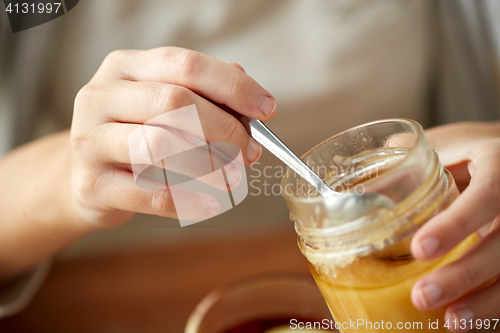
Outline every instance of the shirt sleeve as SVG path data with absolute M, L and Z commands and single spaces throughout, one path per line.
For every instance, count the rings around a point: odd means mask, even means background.
M 0 285 L 0 319 L 14 314 L 22 310 L 27 306 L 42 284 L 46 277 L 51 265 L 51 261 L 45 261 L 40 264 L 33 270 L 18 278 L 13 281 L 9 282 L 4 285 Z

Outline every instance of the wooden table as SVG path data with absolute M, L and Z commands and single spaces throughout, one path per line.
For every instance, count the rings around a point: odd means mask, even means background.
M 206 240 L 120 253 L 89 257 L 55 263 L 46 281 L 30 305 L 20 314 L 0 321 L 0 333 L 45 332 L 55 333 L 62 332 L 109 333 L 143 332 L 147 333 L 164 332 L 181 333 L 191 311 L 203 297 L 218 286 L 254 275 L 275 272 L 309 273 L 305 260 L 298 249 L 293 227 L 251 236 L 230 239 Z M 498 329 L 483 332 L 500 332 Z
M 181 333 L 191 311 L 203 297 L 218 286 L 254 275 L 275 272 L 309 273 L 305 260 L 298 249 L 293 227 L 258 236 L 229 238 L 171 246 L 167 245 L 151 249 L 77 259 L 70 261 L 55 262 L 46 281 L 30 305 L 22 313 L 0 321 L 0 332 L 51 332 L 86 332 L 163 332 Z

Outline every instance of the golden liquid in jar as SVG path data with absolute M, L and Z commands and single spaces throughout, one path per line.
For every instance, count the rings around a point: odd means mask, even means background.
M 410 254 L 411 235 L 383 249 L 357 257 L 350 263 L 335 268 L 333 273 L 329 274 L 309 261 L 310 270 L 342 333 L 361 332 L 379 332 L 391 330 L 410 332 L 450 332 L 444 325 L 444 317 L 446 306 L 434 310 L 423 312 L 416 309 L 411 300 L 411 290 L 416 281 L 443 266 L 456 260 L 480 238 L 477 234 L 473 234 L 447 254 L 432 261 L 424 262 L 416 261 Z M 414 226 L 422 225 L 434 215 L 448 206 L 459 195 L 453 184 L 452 190 L 441 193 L 424 207 L 416 209 L 415 203 L 398 208 L 408 211 L 413 211 L 412 219 L 408 224 Z M 365 156 L 356 157 L 359 161 L 358 167 L 368 169 L 376 163 L 385 162 L 389 167 L 405 156 L 408 150 L 381 149 L 368 152 Z M 378 176 L 371 173 L 364 173 L 368 176 L 359 178 L 351 177 L 350 187 Z M 329 175 L 327 183 L 334 184 L 336 175 Z M 428 326 L 437 321 L 438 328 Z M 359 326 L 350 324 L 353 322 L 366 324 Z M 354 159 L 350 158 L 346 164 L 351 164 Z M 447 175 L 448 179 L 452 181 L 451 176 Z M 340 164 L 343 158 L 338 158 Z
M 410 296 L 411 290 L 416 281 L 435 270 L 459 258 L 461 254 L 479 239 L 478 234 L 473 234 L 454 249 L 446 255 L 431 262 L 422 263 L 412 259 L 393 261 L 374 257 L 358 259 L 350 265 L 338 271 L 336 278 L 325 276 L 318 276 L 314 267 L 309 265 L 314 278 L 336 322 L 341 324 L 355 322 L 359 319 L 373 323 L 371 325 L 353 328 L 340 328 L 341 333 L 362 332 L 378 332 L 387 331 L 388 326 L 384 325 L 385 329 L 376 329 L 373 324 L 378 324 L 390 322 L 393 330 L 398 328 L 398 323 L 406 324 L 411 323 L 411 328 L 402 328 L 406 332 L 450 332 L 444 325 L 444 317 L 446 306 L 434 310 L 423 312 L 416 309 L 412 303 Z M 429 323 L 438 321 L 438 329 L 429 329 Z M 355 282 L 348 278 L 356 275 Z M 388 284 L 381 284 L 384 279 L 388 280 Z M 363 275 L 359 275 L 361 271 Z

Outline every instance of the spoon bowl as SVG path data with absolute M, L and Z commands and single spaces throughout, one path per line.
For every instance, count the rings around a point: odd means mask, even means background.
M 328 200 L 332 209 L 336 211 L 341 215 L 343 220 L 354 220 L 362 216 L 367 215 L 379 209 L 383 209 L 392 210 L 395 206 L 394 202 L 385 195 L 377 193 L 364 193 L 360 194 L 354 193 L 342 193 L 335 191 L 305 163 L 295 154 L 266 126 L 259 120 L 246 117 L 239 119 L 244 125 L 251 136 L 264 147 L 283 162 L 305 180 L 325 198 L 336 197 L 336 200 Z

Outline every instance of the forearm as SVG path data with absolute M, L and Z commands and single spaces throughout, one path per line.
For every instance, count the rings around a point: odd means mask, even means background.
M 50 257 L 83 235 L 91 231 L 93 226 L 80 220 L 75 212 L 70 190 L 71 164 L 69 141 L 69 132 L 63 132 L 33 142 L 14 150 L 0 160 L 0 282 L 23 272 L 46 258 Z

